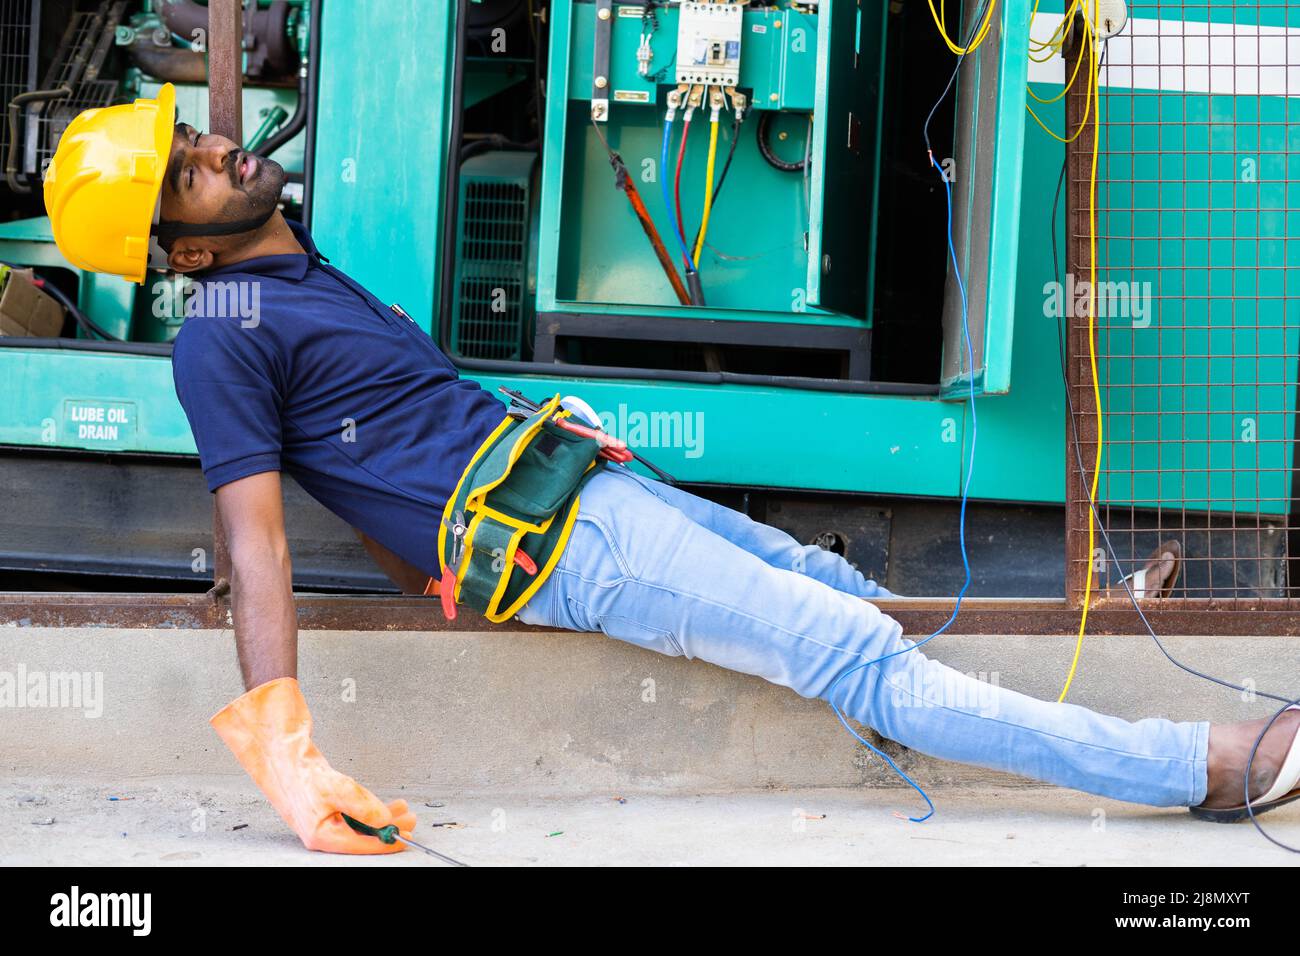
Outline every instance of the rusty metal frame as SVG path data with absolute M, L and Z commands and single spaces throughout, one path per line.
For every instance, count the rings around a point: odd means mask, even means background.
M 229 601 L 206 594 L 113 594 L 0 592 L 0 627 L 181 628 L 229 630 L 232 626 Z M 436 633 L 471 633 L 506 628 L 512 631 L 552 631 L 519 623 L 495 625 L 464 609 L 455 622 L 445 621 L 436 598 L 389 595 L 357 596 L 301 594 L 296 596 L 299 627 L 306 630 L 421 631 Z M 1300 609 L 1276 608 L 1276 602 L 1261 601 L 1252 606 L 1207 600 L 1180 602 L 1175 606 L 1156 601 L 1142 601 L 1143 611 L 1157 634 L 1200 635 L 1224 633 L 1224 621 L 1231 621 L 1237 634 L 1252 636 L 1300 636 Z M 1078 629 L 1078 611 L 1062 599 L 966 598 L 950 634 L 1073 635 Z M 873 602 L 882 612 L 899 621 L 907 633 L 932 633 L 951 614 L 953 599 L 886 599 Z M 1089 618 L 1090 636 L 1143 634 L 1146 628 L 1127 600 L 1110 599 L 1093 606 Z

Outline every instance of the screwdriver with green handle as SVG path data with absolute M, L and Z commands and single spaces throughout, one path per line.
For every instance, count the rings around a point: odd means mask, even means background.
M 345 813 L 340 813 L 343 819 L 351 829 L 359 833 L 377 838 L 383 843 L 391 845 L 396 842 L 400 842 L 408 846 L 422 851 L 451 865 L 465 867 L 469 865 L 416 842 L 401 836 L 396 825 L 390 825 L 380 828 L 374 828 L 355 819 Z

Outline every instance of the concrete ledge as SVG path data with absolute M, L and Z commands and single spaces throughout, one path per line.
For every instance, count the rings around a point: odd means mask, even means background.
M 596 634 L 496 631 L 464 633 L 309 631 L 300 636 L 301 679 L 316 720 L 316 741 L 334 765 L 372 787 L 422 786 L 440 793 L 506 791 L 546 794 L 901 785 L 895 775 L 847 736 L 825 703 L 704 663 L 668 658 Z M 82 701 L 83 707 L 0 706 L 0 763 L 7 776 L 114 781 L 165 775 L 243 775 L 206 720 L 241 691 L 231 632 L 216 630 L 0 627 L 0 677 L 84 671 L 102 687 L 102 699 Z M 1193 678 L 1169 665 L 1146 636 L 1087 638 L 1070 701 L 1131 719 L 1152 716 L 1223 721 L 1263 715 L 1273 708 Z M 927 647 L 930 656 L 1014 690 L 1055 699 L 1075 645 L 1071 638 L 943 636 Z M 1167 638 L 1171 652 L 1193 666 L 1229 679 L 1300 694 L 1300 643 L 1293 638 Z M 1017 786 L 1025 782 L 987 771 L 934 761 L 890 744 L 890 753 L 925 786 Z

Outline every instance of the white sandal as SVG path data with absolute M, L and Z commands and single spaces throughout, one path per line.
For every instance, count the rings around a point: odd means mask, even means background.
M 1249 818 L 1251 812 L 1257 815 L 1300 799 L 1300 727 L 1298 729 L 1273 785 L 1260 798 L 1251 801 L 1249 811 L 1244 804 L 1236 807 L 1220 808 L 1190 807 L 1189 811 L 1195 818 L 1220 823 L 1233 823 Z M 1300 706 L 1293 705 L 1286 710 L 1300 710 Z

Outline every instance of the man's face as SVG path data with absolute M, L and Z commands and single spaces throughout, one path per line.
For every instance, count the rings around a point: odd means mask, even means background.
M 161 215 L 163 220 L 196 223 L 217 223 L 259 218 L 273 209 L 279 200 L 285 180 L 284 169 L 273 160 L 246 152 L 230 140 L 213 134 L 203 134 L 183 123 L 176 126 L 163 185 Z M 228 250 L 239 245 L 246 233 L 223 239 L 197 237 L 176 241 L 175 249 L 183 243 L 198 244 L 213 250 Z

